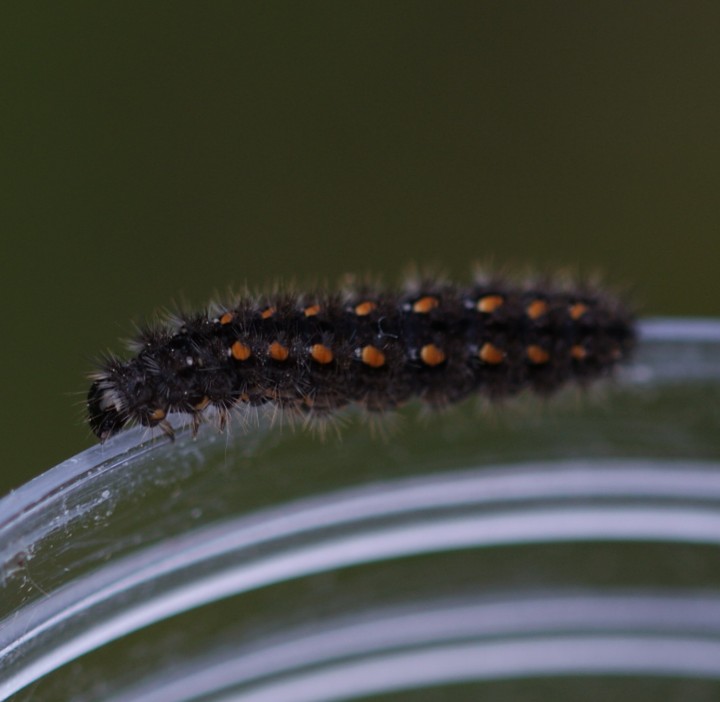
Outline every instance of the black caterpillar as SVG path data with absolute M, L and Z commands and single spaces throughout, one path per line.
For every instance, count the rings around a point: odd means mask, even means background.
M 111 356 L 94 375 L 87 402 L 90 428 L 102 441 L 131 423 L 160 428 L 172 438 L 174 432 L 166 417 L 175 412 L 189 414 L 195 432 L 209 408 L 215 408 L 222 429 L 232 408 L 272 403 L 278 409 L 320 418 L 354 402 L 373 412 L 392 409 L 415 397 L 434 407 L 454 403 L 476 392 L 491 398 L 512 395 L 526 388 L 547 395 L 569 381 L 585 384 L 606 374 L 632 351 L 635 341 L 633 316 L 617 298 L 588 286 L 539 283 L 514 284 L 498 279 L 484 279 L 466 287 L 432 280 L 407 284 L 403 290 L 387 290 L 371 285 L 356 285 L 342 292 L 284 293 L 248 298 L 144 330 L 133 345 L 136 356 L 128 361 Z

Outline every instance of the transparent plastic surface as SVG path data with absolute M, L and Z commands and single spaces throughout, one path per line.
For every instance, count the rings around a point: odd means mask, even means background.
M 221 434 L 207 426 L 195 441 L 182 430 L 174 444 L 136 428 L 50 470 L 0 501 L 0 700 L 255 700 L 441 699 L 584 699 L 604 699 L 611 689 L 638 699 L 719 699 L 720 680 L 720 321 L 652 320 L 644 322 L 638 359 L 614 381 L 586 394 L 569 392 L 545 402 L 530 398 L 488 409 L 469 402 L 445 414 L 428 416 L 412 409 L 402 415 L 403 425 L 384 440 L 351 418 L 340 439 L 325 441 L 266 424 Z

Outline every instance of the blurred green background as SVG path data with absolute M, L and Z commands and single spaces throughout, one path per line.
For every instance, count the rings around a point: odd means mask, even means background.
M 159 308 L 183 299 L 198 305 L 226 286 L 280 279 L 334 281 L 346 270 L 375 271 L 392 278 L 410 261 L 441 264 L 451 275 L 466 276 L 472 260 L 606 271 L 611 281 L 630 284 L 645 314 L 719 315 L 718 226 L 720 222 L 720 5 L 713 2 L 376 2 L 67 2 L 5 3 L 0 11 L 2 266 L 4 333 L 2 348 L 4 453 L 0 475 L 0 494 L 94 443 L 82 420 L 82 400 L 94 359 Z

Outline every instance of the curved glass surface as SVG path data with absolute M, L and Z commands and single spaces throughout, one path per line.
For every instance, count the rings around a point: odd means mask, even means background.
M 412 408 L 403 414 L 403 426 L 388 439 L 378 438 L 351 417 L 341 439 L 326 441 L 265 424 L 220 435 L 207 426 L 196 441 L 183 431 L 174 445 L 133 429 L 52 469 L 0 501 L 0 699 L 147 700 L 273 700 L 422 699 L 425 690 L 452 689 L 454 699 L 473 699 L 490 684 L 554 679 L 546 699 L 573 698 L 579 681 L 622 679 L 641 700 L 651 679 L 653 694 L 689 679 L 711 697 L 720 691 L 720 437 L 720 322 L 701 320 L 649 320 L 643 323 L 640 354 L 615 382 L 582 395 L 572 391 L 546 402 L 527 397 L 497 409 L 470 403 L 431 418 Z M 508 690 L 495 688 L 495 699 L 514 699 Z

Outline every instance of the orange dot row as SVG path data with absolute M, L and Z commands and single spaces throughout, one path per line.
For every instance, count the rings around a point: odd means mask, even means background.
M 330 348 L 322 344 L 315 344 L 310 347 L 310 357 L 318 363 L 325 365 L 332 362 L 334 358 L 334 354 Z M 240 341 L 235 341 L 229 349 L 229 355 L 237 361 L 245 361 L 249 359 L 252 354 L 251 347 Z M 273 341 L 268 347 L 267 352 L 269 357 L 274 360 L 280 362 L 286 361 L 289 357 L 290 353 L 289 348 L 277 341 Z
M 479 298 L 475 304 L 477 311 L 487 314 L 493 313 L 505 303 L 504 296 L 497 294 L 491 294 Z M 419 314 L 426 314 L 438 307 L 440 303 L 438 298 L 434 296 L 425 296 L 420 298 L 412 304 L 412 311 Z M 535 299 L 528 304 L 525 309 L 527 316 L 533 320 L 538 319 L 549 312 L 549 304 L 544 299 Z M 354 306 L 354 313 L 358 316 L 369 316 L 377 307 L 377 302 L 366 300 Z M 578 302 L 572 304 L 568 309 L 570 316 L 573 320 L 579 320 L 588 310 L 588 305 Z M 304 308 L 303 312 L 306 317 L 311 317 L 319 314 L 322 306 L 314 304 Z M 278 309 L 274 307 L 268 307 L 260 312 L 260 317 L 265 320 L 273 317 Z M 234 318 L 234 314 L 226 311 L 218 320 L 221 325 L 229 324 Z
M 373 368 L 383 367 L 386 363 L 386 357 L 383 351 L 372 345 L 367 345 L 358 350 L 359 359 L 366 365 Z M 438 366 L 446 360 L 446 353 L 434 344 L 427 344 L 420 349 L 420 359 L 428 366 Z M 309 349 L 310 357 L 319 364 L 324 365 L 331 363 L 334 359 L 333 351 L 327 346 L 322 344 L 314 344 Z M 252 354 L 251 348 L 246 344 L 240 341 L 235 341 L 229 349 L 229 355 L 237 361 L 247 361 Z M 267 353 L 270 358 L 279 362 L 287 361 L 290 354 L 289 349 L 278 341 L 274 341 L 268 347 Z
M 497 365 L 503 363 L 507 356 L 506 352 L 489 341 L 482 345 L 477 354 L 478 358 L 485 363 L 491 365 Z M 357 352 L 362 363 L 373 368 L 383 367 L 386 363 L 386 357 L 383 351 L 372 345 L 366 345 Z M 445 362 L 447 358 L 446 353 L 436 345 L 431 343 L 421 347 L 419 355 L 421 361 L 426 365 L 432 367 L 437 366 Z M 330 364 L 334 359 L 334 353 L 328 346 L 318 343 L 312 345 L 309 350 L 310 357 L 316 362 L 322 365 Z M 549 352 L 536 343 L 527 346 L 525 350 L 526 357 L 533 365 L 541 365 L 547 363 L 550 359 Z M 270 358 L 279 362 L 285 362 L 289 357 L 290 353 L 289 348 L 277 341 L 273 341 L 268 347 L 267 353 Z M 251 348 L 246 344 L 240 341 L 235 341 L 229 349 L 229 355 L 237 361 L 247 361 L 252 354 Z M 571 347 L 570 354 L 574 360 L 584 360 L 587 356 L 587 350 L 580 344 Z
M 481 312 L 486 313 L 491 313 L 495 311 L 504 304 L 504 298 L 500 295 L 492 294 L 481 297 L 476 304 L 476 309 Z M 535 320 L 547 314 L 549 310 L 549 304 L 544 300 L 539 298 L 532 301 L 526 306 L 525 311 L 527 315 L 530 319 Z M 577 320 L 585 314 L 588 310 L 588 305 L 578 302 L 573 304 L 567 309 L 572 320 Z
M 502 363 L 506 357 L 506 352 L 494 345 L 488 342 L 483 345 L 478 352 L 478 356 L 484 363 L 495 365 Z M 550 353 L 538 345 L 532 344 L 526 347 L 525 351 L 527 359 L 533 364 L 540 365 L 547 363 L 550 359 Z M 583 346 L 578 344 L 571 347 L 570 352 L 571 357 L 575 360 L 582 360 L 586 358 L 587 352 Z
M 304 308 L 303 312 L 306 317 L 316 316 L 320 312 L 321 308 L 320 305 L 315 304 Z M 261 311 L 260 314 L 261 319 L 266 320 L 272 318 L 277 312 L 277 307 L 268 307 Z M 226 312 L 220 316 L 218 320 L 221 325 L 229 324 L 235 317 L 234 313 L 230 312 Z
M 367 345 L 360 350 L 359 355 L 361 360 L 364 364 L 374 368 L 378 368 L 383 367 L 386 363 L 386 356 L 381 350 L 371 345 Z M 426 365 L 432 367 L 442 364 L 446 359 L 446 355 L 444 351 L 434 344 L 426 344 L 420 350 L 420 359 Z
M 479 298 L 475 304 L 477 311 L 488 314 L 494 312 L 504 304 L 505 300 L 503 296 L 498 294 L 490 294 Z M 410 308 L 414 312 L 420 314 L 426 314 L 439 306 L 440 302 L 436 296 L 423 296 L 414 302 Z M 539 298 L 532 301 L 526 306 L 525 311 L 529 318 L 535 320 L 548 313 L 549 307 L 547 301 Z M 365 301 L 355 306 L 354 310 L 357 316 L 365 316 L 371 313 L 378 306 L 375 302 Z M 568 310 L 571 318 L 576 321 L 588 311 L 588 306 L 579 302 L 571 304 Z
M 486 364 L 495 365 L 502 363 L 507 356 L 506 352 L 488 341 L 478 350 L 478 358 Z M 365 345 L 358 353 L 361 360 L 364 364 L 374 368 L 382 367 L 386 362 L 386 356 L 380 349 L 371 345 Z M 446 355 L 443 350 L 434 344 L 426 344 L 420 350 L 420 358 L 424 364 L 432 367 L 442 364 L 446 359 Z M 318 363 L 324 365 L 331 363 L 334 359 L 334 354 L 328 346 L 319 343 L 311 346 L 309 351 L 312 359 Z M 550 358 L 550 353 L 537 344 L 531 344 L 526 347 L 526 357 L 533 364 L 540 365 L 548 362 Z M 252 354 L 251 348 L 246 344 L 236 340 L 230 348 L 229 353 L 235 360 L 242 361 L 248 360 Z M 268 356 L 276 361 L 283 362 L 289 358 L 289 348 L 277 341 L 273 341 L 268 348 Z M 576 360 L 584 360 L 588 353 L 582 345 L 573 345 L 570 350 L 571 357 Z

